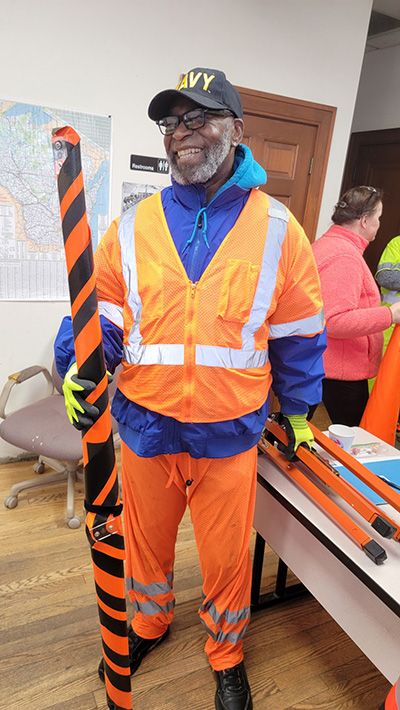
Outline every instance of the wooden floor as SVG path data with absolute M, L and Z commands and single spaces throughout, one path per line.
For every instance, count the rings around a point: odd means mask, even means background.
M 18 507 L 11 510 L 0 505 L 1 546 L 0 551 L 0 595 L 1 599 L 0 646 L 0 687 L 1 707 L 11 710 L 106 710 L 104 687 L 96 675 L 101 646 L 89 550 L 83 527 L 73 531 L 64 525 L 65 486 L 59 485 L 21 494 Z M 245 640 L 246 666 L 252 690 L 255 710 L 377 710 L 389 689 L 389 684 L 313 598 L 307 597 L 253 615 Z M 185 515 L 178 537 L 175 573 L 176 612 L 169 639 L 145 660 L 133 680 L 133 710 L 212 710 L 214 706 L 214 679 L 203 650 L 205 635 L 198 619 L 197 610 L 201 602 L 201 580 L 195 543 L 189 517 Z M 32 477 L 32 462 L 0 465 L 0 497 L 4 500 L 14 482 Z M 263 592 L 273 588 L 277 557 L 267 549 L 264 566 Z M 77 512 L 81 512 L 83 501 L 83 485 L 78 483 Z

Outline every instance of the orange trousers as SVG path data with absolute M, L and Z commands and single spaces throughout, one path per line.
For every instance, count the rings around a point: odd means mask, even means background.
M 257 452 L 256 447 L 237 455 L 222 459 L 193 459 L 186 453 L 145 458 L 137 456 L 121 441 L 121 457 L 126 555 L 126 573 L 129 595 L 135 611 L 132 627 L 137 634 L 145 638 L 154 638 L 162 635 L 173 618 L 175 601 L 173 590 L 175 547 L 178 527 L 188 504 L 198 549 L 203 580 L 203 601 L 199 610 L 200 618 L 209 636 L 204 649 L 214 670 L 223 670 L 243 661 L 242 639 L 250 617 L 251 565 L 249 546 L 255 501 Z

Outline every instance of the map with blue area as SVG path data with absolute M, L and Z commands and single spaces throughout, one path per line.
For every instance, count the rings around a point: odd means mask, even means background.
M 68 298 L 64 253 L 58 195 L 51 141 L 53 130 L 68 125 L 74 128 L 80 137 L 81 156 L 85 190 L 86 209 L 94 251 L 108 226 L 109 216 L 111 125 L 111 117 L 95 115 L 16 102 L 0 100 L 0 299 L 64 300 Z

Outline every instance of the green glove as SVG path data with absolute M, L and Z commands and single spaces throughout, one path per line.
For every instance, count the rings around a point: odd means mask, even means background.
M 283 452 L 288 460 L 290 461 L 296 458 L 296 454 L 297 448 L 301 445 L 311 450 L 314 439 L 312 432 L 307 422 L 307 414 L 294 415 L 282 414 L 281 424 L 285 430 L 288 437 L 288 443 L 286 446 L 283 444 L 278 444 L 278 449 Z
M 77 374 L 78 369 L 75 361 L 70 367 L 64 378 L 64 382 L 62 387 L 69 420 L 74 427 L 79 430 L 90 427 L 99 416 L 99 409 L 93 405 L 86 402 L 85 398 L 95 389 L 96 385 L 93 381 L 78 378 Z

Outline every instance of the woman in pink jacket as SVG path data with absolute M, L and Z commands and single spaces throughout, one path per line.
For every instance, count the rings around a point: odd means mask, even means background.
M 372 187 L 358 186 L 347 191 L 336 205 L 332 216 L 333 226 L 312 245 L 320 277 L 327 329 L 327 348 L 324 355 L 325 378 L 323 382 L 323 401 L 332 422 L 353 426 L 358 426 L 368 398 L 368 379 L 376 376 L 382 356 L 383 342 L 383 331 L 393 323 L 400 323 L 400 302 L 386 308 L 381 306 L 380 294 L 372 274 L 363 257 L 363 253 L 369 243 L 373 241 L 379 228 L 382 211 L 382 192 Z

